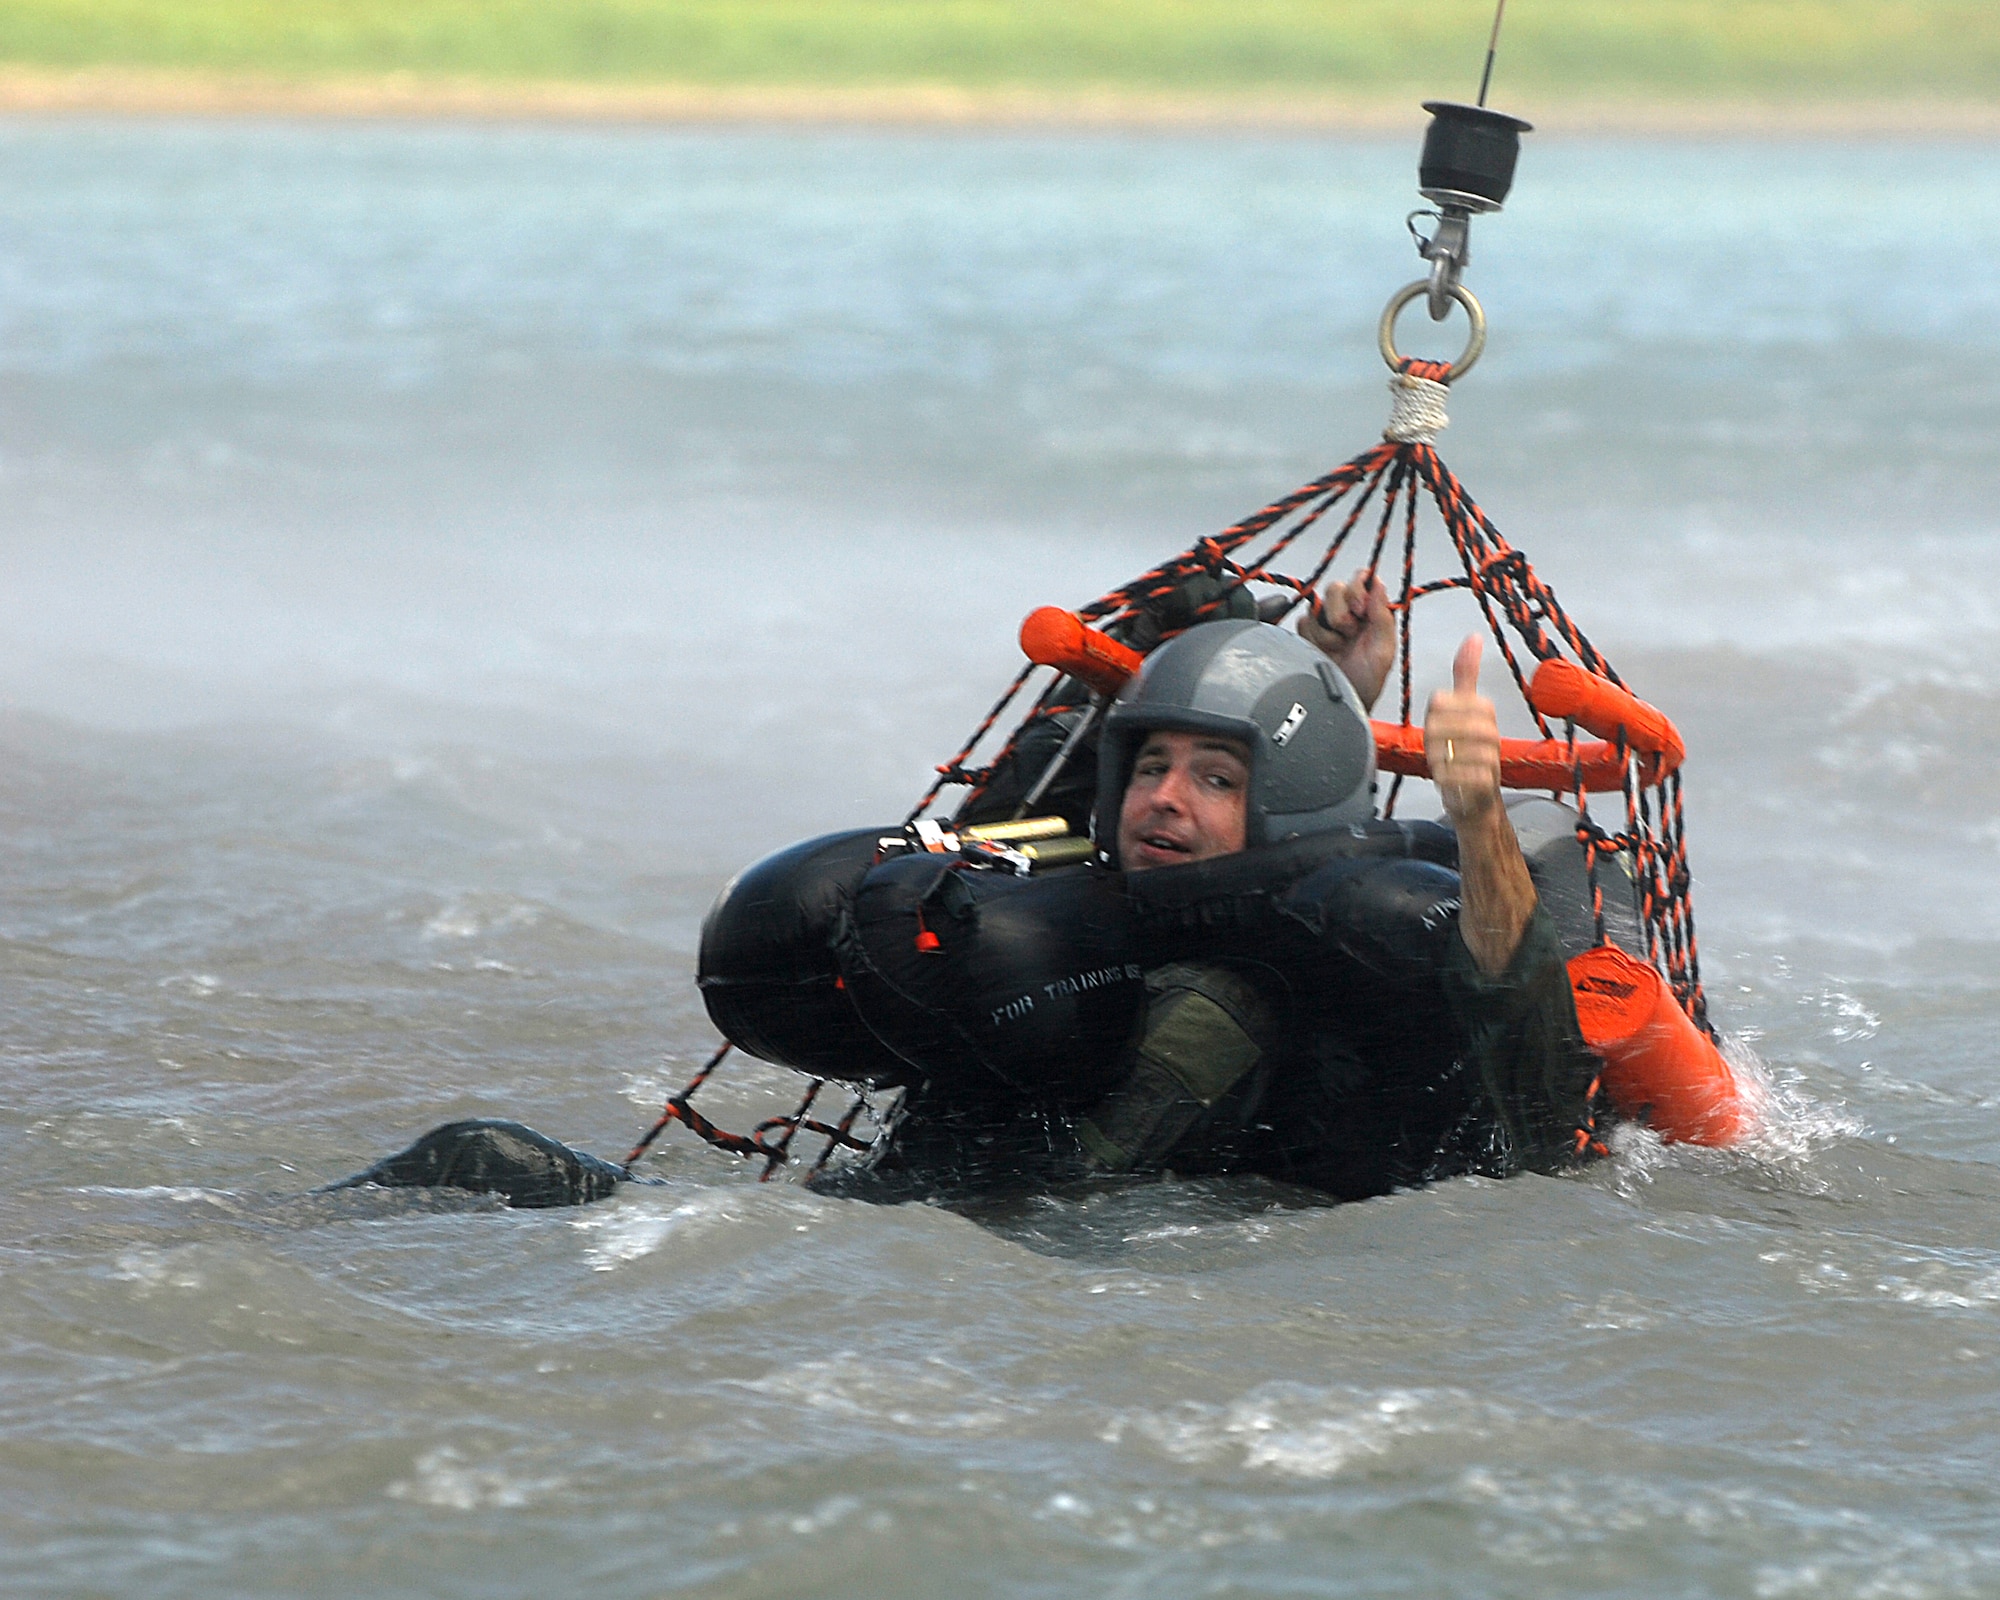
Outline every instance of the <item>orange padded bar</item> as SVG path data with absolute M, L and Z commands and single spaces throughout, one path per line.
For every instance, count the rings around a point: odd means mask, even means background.
M 1628 746 L 1640 756 L 1639 782 L 1656 784 L 1679 766 L 1686 753 L 1678 732 L 1664 714 L 1615 685 L 1565 660 L 1541 662 L 1530 685 L 1530 700 L 1543 715 L 1571 720 L 1605 740 L 1614 740 L 1622 729 Z M 1141 654 L 1061 608 L 1047 605 L 1030 613 L 1020 628 L 1020 645 L 1028 660 L 1077 678 L 1102 694 L 1114 695 L 1144 661 Z M 1501 780 L 1504 787 L 1520 790 L 1574 790 L 1579 774 L 1587 792 L 1614 792 L 1624 788 L 1626 762 L 1613 742 L 1505 739 L 1501 740 Z M 1378 767 L 1387 772 L 1429 778 L 1420 727 L 1374 722 Z
M 1580 767 L 1583 786 L 1588 793 L 1621 791 L 1625 780 L 1625 761 L 1613 745 L 1585 740 L 1573 746 L 1562 740 L 1501 739 L 1501 780 L 1503 787 L 1521 790 L 1574 791 Z M 1378 767 L 1384 771 L 1418 778 L 1430 778 L 1421 726 L 1373 722 Z
M 1656 783 L 1678 768 L 1685 756 L 1685 745 L 1673 724 L 1662 712 L 1619 687 L 1566 660 L 1552 659 L 1540 663 L 1529 685 L 1529 702 L 1544 716 L 1572 721 L 1602 739 L 1614 741 L 1622 734 L 1630 749 L 1658 759 L 1642 763 L 1644 782 Z
M 1136 672 L 1144 659 L 1138 652 L 1106 634 L 1085 625 L 1073 612 L 1047 605 L 1030 613 L 1020 628 L 1020 646 L 1030 661 L 1078 678 L 1102 694 L 1113 695 Z

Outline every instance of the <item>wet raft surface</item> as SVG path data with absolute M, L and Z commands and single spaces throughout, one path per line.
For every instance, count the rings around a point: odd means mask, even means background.
M 416 1595 L 933 1594 L 944 1570 L 969 1594 L 1978 1594 L 2000 1543 L 2000 1288 L 1994 785 L 1994 398 L 1972 380 L 1997 326 L 1964 236 L 2000 244 L 1981 151 L 1547 145 L 1481 250 L 1478 283 L 1505 334 L 1455 408 L 1451 463 L 1688 739 L 1704 960 L 1719 1013 L 1761 1060 L 1778 1098 L 1769 1139 L 1736 1155 L 1662 1152 L 1641 1138 L 1583 1178 L 1467 1183 L 1336 1209 L 1254 1184 L 1154 1184 L 954 1211 L 866 1206 L 771 1185 L 683 1140 L 656 1164 L 667 1184 L 577 1211 L 512 1211 L 452 1192 L 302 1196 L 452 1117 L 504 1116 L 616 1156 L 710 1046 L 688 974 L 699 914 L 733 866 L 808 832 L 881 821 L 980 708 L 1029 606 L 1091 592 L 1372 438 L 1384 411 L 1368 330 L 1407 262 L 1408 148 L 1302 141 L 1132 142 L 52 126 L 0 134 L 9 230 L 0 471 L 0 956 L 9 1008 L 0 1064 L 0 1581 L 10 1593 L 225 1596 L 320 1590 Z M 792 1103 L 792 1080 L 754 1067 L 717 1085 L 716 1113 L 741 1128 Z

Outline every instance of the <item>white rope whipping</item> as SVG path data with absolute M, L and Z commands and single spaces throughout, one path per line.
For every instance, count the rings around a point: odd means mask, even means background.
M 1405 373 L 1398 373 L 1391 377 L 1392 412 L 1384 433 L 1385 440 L 1397 443 L 1435 444 L 1438 433 L 1448 425 L 1446 402 L 1449 391 L 1446 384 Z

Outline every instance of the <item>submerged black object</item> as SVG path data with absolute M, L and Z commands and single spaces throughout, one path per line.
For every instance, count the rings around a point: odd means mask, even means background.
M 527 1209 L 578 1205 L 609 1197 L 628 1174 L 614 1164 L 576 1150 L 519 1123 L 500 1119 L 475 1119 L 449 1123 L 430 1131 L 404 1150 L 329 1188 L 335 1190 L 368 1186 L 391 1188 L 446 1188 L 501 1195 L 510 1206 Z
M 1445 101 L 1425 101 L 1422 106 L 1433 118 L 1425 137 L 1419 167 L 1419 191 L 1439 205 L 1459 204 L 1470 210 L 1499 210 L 1510 191 L 1518 158 L 1521 134 L 1532 130 L 1532 124 L 1512 115 L 1487 108 Z

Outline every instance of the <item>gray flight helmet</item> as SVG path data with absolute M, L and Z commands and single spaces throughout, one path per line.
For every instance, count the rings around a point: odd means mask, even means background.
M 1215 734 L 1242 742 L 1249 754 L 1250 778 L 1246 809 L 1246 846 L 1257 846 L 1350 826 L 1373 817 L 1376 770 L 1374 743 L 1367 715 L 1349 681 L 1327 657 L 1292 632 L 1256 620 L 1234 619 L 1198 624 L 1152 652 L 1107 713 L 1099 748 L 1096 829 L 1100 846 L 1116 867 L 1118 819 L 1136 755 L 1146 736 L 1156 730 Z

